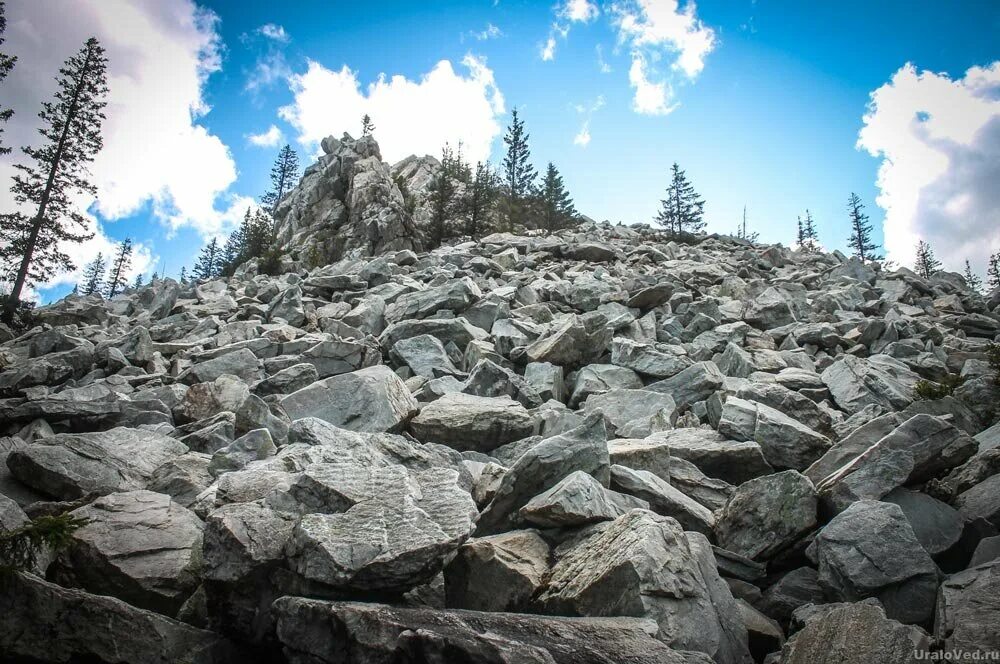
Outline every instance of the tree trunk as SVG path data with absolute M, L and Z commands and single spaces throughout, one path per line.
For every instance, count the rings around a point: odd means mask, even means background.
M 74 90 L 72 99 L 56 149 L 44 190 L 40 199 L 39 207 L 33 221 L 24 255 L 11 291 L 5 304 L 2 317 L 5 322 L 12 323 L 15 312 L 18 306 L 38 238 L 44 221 L 44 217 L 50 198 L 56 175 L 61 162 L 70 126 L 77 112 L 79 99 L 90 65 L 93 49 L 89 49 Z

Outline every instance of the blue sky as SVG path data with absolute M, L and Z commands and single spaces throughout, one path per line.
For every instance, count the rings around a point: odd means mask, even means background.
M 747 205 L 749 224 L 765 241 L 791 243 L 797 215 L 811 208 L 825 247 L 846 248 L 846 198 L 853 190 L 863 198 L 882 242 L 882 221 L 891 206 L 889 256 L 906 264 L 908 244 L 916 237 L 931 238 L 950 269 L 968 257 L 982 273 L 987 252 L 1000 250 L 1000 211 L 996 197 L 953 164 L 979 164 L 978 179 L 989 181 L 1000 120 L 1000 46 L 1000 2 L 857 2 L 813 3 L 739 0 L 676 6 L 673 2 L 574 3 L 586 20 L 572 20 L 569 5 L 511 0 L 472 2 L 270 2 L 236 1 L 136 3 L 128 11 L 112 2 L 14 0 L 8 8 L 9 47 L 26 46 L 31 22 L 63 22 L 70 43 L 81 23 L 111 40 L 146 6 L 148 29 L 185 46 L 175 58 L 177 71 L 202 63 L 195 93 L 190 73 L 178 74 L 180 103 L 211 108 L 186 126 L 196 166 L 185 184 L 172 184 L 170 171 L 153 178 L 146 200 L 137 180 L 124 203 L 92 206 L 109 242 L 129 235 L 141 242 L 150 259 L 145 271 L 164 266 L 170 275 L 192 262 L 205 237 L 227 230 L 242 205 L 266 189 L 268 170 L 279 146 L 255 146 L 247 137 L 275 127 L 308 163 L 317 146 L 301 136 L 358 132 L 359 120 L 336 109 L 365 108 L 369 85 L 381 74 L 404 77 L 415 87 L 442 60 L 450 61 L 453 80 L 477 80 L 455 99 L 426 87 L 433 103 L 409 116 L 390 92 L 373 118 L 392 135 L 436 154 L 438 133 L 421 131 L 437 104 L 457 109 L 478 126 L 464 130 L 500 160 L 501 131 L 491 137 L 490 121 L 502 128 L 516 105 L 528 125 L 534 161 L 540 170 L 551 160 L 559 167 L 580 211 L 600 220 L 648 222 L 657 209 L 671 162 L 678 161 L 705 199 L 709 231 L 732 232 Z M 668 90 L 660 108 L 639 108 L 630 72 L 639 57 L 648 82 Z M 359 87 L 358 98 L 340 105 L 336 90 L 323 92 L 319 73 L 337 74 L 346 64 Z M 655 31 L 652 9 L 690 16 L 686 27 Z M 99 168 L 102 178 L 114 182 L 117 168 L 140 174 L 145 166 L 109 160 Z M 185 164 L 184 156 L 153 145 L 158 164 Z M 42 91 L 14 84 L 27 110 Z M 878 116 L 863 120 L 872 93 L 882 88 Z M 988 235 L 976 248 L 953 238 L 976 231 Z M 130 75 L 143 91 L 142 57 L 136 57 Z M 329 118 L 315 98 L 296 97 L 304 91 L 328 96 Z M 197 184 L 231 168 L 233 172 L 199 193 Z M 710 35 L 711 47 L 697 54 L 697 36 Z M 42 294 L 55 297 L 71 286 L 62 282 Z M 388 158 L 397 149 L 375 130 Z M 481 69 L 477 75 L 461 62 L 470 55 Z M 172 77 L 159 73 L 157 87 L 170 89 Z M 66 21 L 70 4 L 86 18 Z M 870 124 L 864 148 L 857 147 L 859 132 Z M 542 52 L 550 35 L 555 48 L 547 60 Z M 589 143 L 574 142 L 586 124 Z M 19 38 L 17 12 L 27 13 Z M 197 215 L 205 209 L 206 195 L 216 213 Z M 318 77 L 303 79 L 311 61 Z M 935 110 L 945 100 L 958 111 Z M 34 114 L 15 107 L 22 122 Z M 625 16 L 640 26 L 629 33 Z M 169 221 L 172 209 L 188 210 Z M 172 195 L 190 202 L 176 205 Z

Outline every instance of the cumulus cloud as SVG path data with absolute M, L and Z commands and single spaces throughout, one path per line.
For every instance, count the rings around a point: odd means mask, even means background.
M 394 161 L 412 154 L 438 154 L 446 142 L 456 145 L 461 140 L 466 155 L 473 161 L 488 159 L 494 138 L 502 131 L 498 120 L 504 111 L 504 98 L 485 59 L 469 54 L 462 59 L 463 72 L 457 72 L 449 60 L 442 60 L 418 80 L 411 80 L 401 75 L 387 77 L 383 74 L 363 89 L 357 73 L 345 65 L 340 70 L 331 70 L 316 61 L 309 61 L 306 72 L 290 76 L 289 83 L 295 99 L 293 103 L 280 109 L 278 114 L 299 131 L 298 141 L 307 146 L 316 146 L 323 137 L 346 132 L 356 136 L 360 133 L 360 118 L 369 113 L 376 126 L 375 135 L 379 140 L 385 160 Z
M 191 226 L 204 233 L 216 232 L 228 219 L 225 194 L 238 175 L 227 145 L 196 121 L 210 110 L 202 91 L 207 77 L 221 67 L 221 46 L 216 29 L 218 18 L 188 0 L 166 3 L 153 0 L 86 2 L 82 0 L 65 0 L 59 3 L 22 0 L 8 7 L 8 49 L 19 56 L 17 66 L 5 83 L 5 97 L 17 111 L 6 129 L 9 145 L 37 144 L 37 109 L 54 91 L 53 77 L 62 62 L 94 34 L 103 42 L 109 59 L 109 97 L 103 129 L 104 147 L 91 168 L 98 195 L 80 202 L 109 220 L 127 217 L 150 203 L 154 216 L 172 227 Z M 0 168 L 0 177 L 9 177 L 12 162 L 20 158 L 15 150 Z
M 572 22 L 582 22 L 587 23 L 597 18 L 600 12 L 597 5 L 589 0 L 567 0 L 563 6 L 558 9 L 564 18 Z
M 634 90 L 633 103 L 633 110 L 640 114 L 657 115 L 667 115 L 677 107 L 669 102 L 673 99 L 673 89 L 666 80 L 655 81 L 651 80 L 647 72 L 647 60 L 640 52 L 633 52 L 629 73 L 629 81 Z
M 284 137 L 282 131 L 276 126 L 272 124 L 266 131 L 258 134 L 251 134 L 247 136 L 247 140 L 253 145 L 259 147 L 275 147 L 282 143 Z
M 983 272 L 989 254 L 1000 248 L 1000 132 L 1000 60 L 987 67 L 974 67 L 955 80 L 944 74 L 918 70 L 913 64 L 906 63 L 882 86 L 873 92 L 856 145 L 881 160 L 876 181 L 880 192 L 876 202 L 885 212 L 884 232 L 887 257 L 907 266 L 913 263 L 915 245 L 919 239 L 929 242 L 946 269 L 960 270 L 967 258 L 977 271 Z
M 630 48 L 632 61 L 628 77 L 634 90 L 633 108 L 637 113 L 664 115 L 673 110 L 674 84 L 671 75 L 655 70 L 655 62 L 669 62 L 670 73 L 679 75 L 682 80 L 694 80 L 704 68 L 706 56 L 715 48 L 717 41 L 714 30 L 706 26 L 697 18 L 695 1 L 688 0 L 682 9 L 678 0 L 636 0 L 612 3 L 610 10 L 613 24 L 617 28 L 619 44 Z

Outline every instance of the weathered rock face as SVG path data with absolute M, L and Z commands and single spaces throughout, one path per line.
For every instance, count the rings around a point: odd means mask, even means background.
M 322 141 L 323 155 L 317 163 L 307 168 L 299 185 L 285 196 L 275 210 L 278 238 L 288 252 L 300 252 L 304 257 L 315 248 L 321 260 L 334 261 L 348 254 L 370 256 L 386 252 L 418 249 L 420 245 L 415 226 L 406 211 L 403 195 L 394 181 L 390 167 L 382 161 L 378 145 L 370 135 L 356 140 L 345 134 L 340 140 L 330 136 Z
M 555 566 L 539 602 L 549 612 L 599 616 L 622 615 L 650 616 L 660 625 L 659 637 L 673 647 L 707 653 L 717 662 L 740 662 L 746 655 L 746 634 L 739 617 L 725 614 L 738 611 L 727 588 L 719 581 L 713 561 L 703 566 L 700 559 L 703 552 L 693 545 L 675 520 L 642 510 L 634 510 L 616 520 L 606 529 L 575 547 Z M 716 586 L 721 586 L 722 593 L 715 595 Z
M 5 597 L 0 652 L 19 661 L 212 661 L 202 647 L 224 634 L 265 661 L 598 662 L 896 661 L 925 637 L 893 621 L 935 628 L 941 643 L 990 651 L 1000 609 L 992 602 L 1000 511 L 999 392 L 987 356 L 1000 328 L 1000 290 L 986 298 L 967 290 L 958 275 L 939 273 L 930 280 L 831 254 L 809 253 L 711 235 L 678 243 L 647 227 L 587 223 L 556 233 L 499 233 L 422 252 L 418 245 L 436 160 L 413 158 L 390 170 L 368 138 L 325 141 L 325 155 L 278 205 L 281 275 L 265 275 L 250 261 L 231 277 L 183 284 L 167 279 L 113 298 L 74 296 L 38 309 L 34 327 L 20 334 L 0 327 L 0 529 L 69 510 L 90 519 L 61 553 L 39 555 L 37 572 L 76 591 L 34 581 L 32 606 Z M 966 378 L 947 398 L 920 401 L 913 389 L 918 378 L 950 383 L 949 374 Z M 47 637 L 61 640 L 49 653 L 38 645 Z M 188 631 L 173 618 L 213 631 Z M 861 601 L 880 600 L 885 616 Z

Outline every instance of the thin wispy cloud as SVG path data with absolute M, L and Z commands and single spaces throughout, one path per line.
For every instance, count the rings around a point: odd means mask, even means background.
M 263 132 L 256 134 L 250 134 L 246 137 L 249 143 L 258 147 L 275 147 L 279 145 L 283 142 L 284 138 L 283 132 L 276 126 L 272 124 L 268 129 Z

